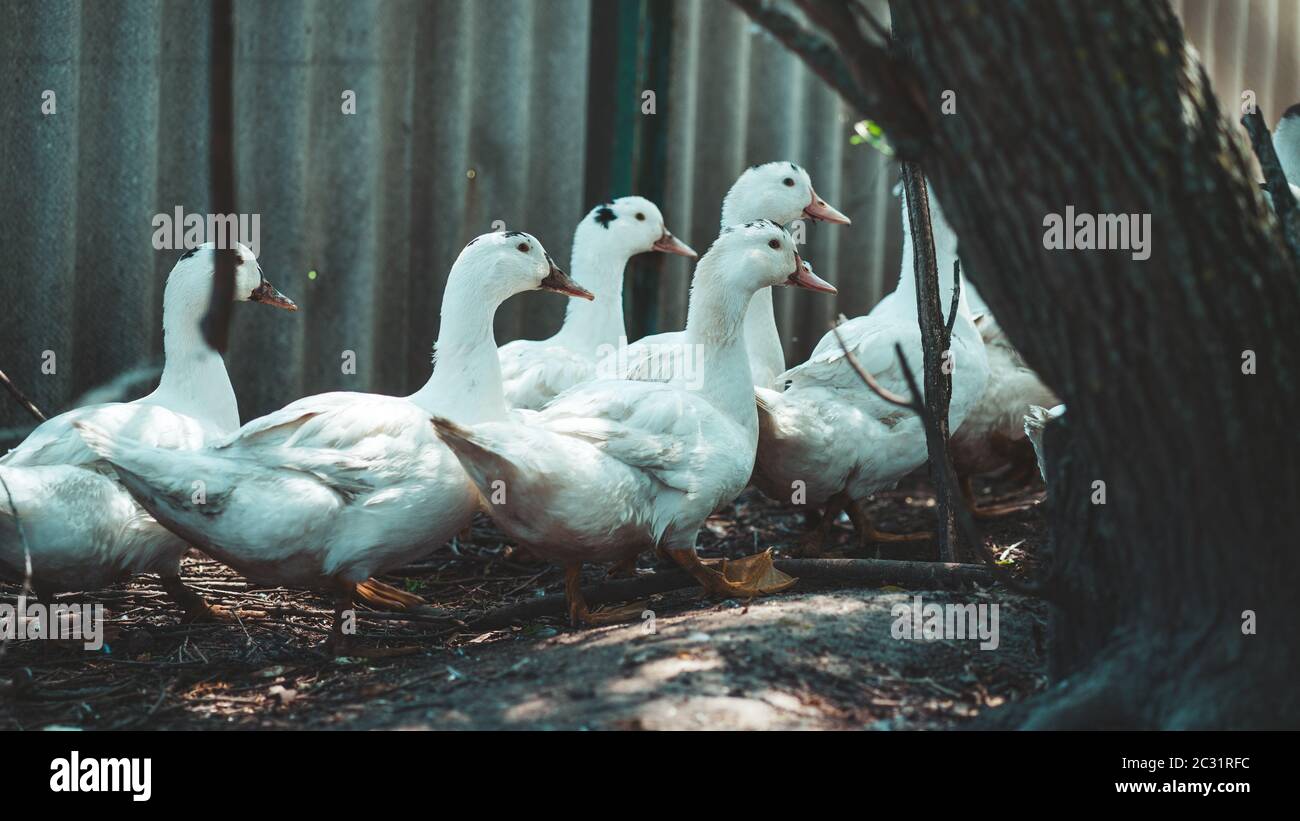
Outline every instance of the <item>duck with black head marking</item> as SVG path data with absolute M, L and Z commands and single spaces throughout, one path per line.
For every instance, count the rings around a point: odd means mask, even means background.
M 538 409 L 569 387 L 596 378 L 604 362 L 607 376 L 616 376 L 617 350 L 627 341 L 622 296 L 624 273 L 629 258 L 639 253 L 660 252 L 696 258 L 695 252 L 670 232 L 657 205 L 642 197 L 626 196 L 594 207 L 575 228 L 570 269 L 575 280 L 596 295 L 591 302 L 569 301 L 561 329 L 547 340 L 516 340 L 501 347 L 499 354 L 507 401 L 512 407 Z

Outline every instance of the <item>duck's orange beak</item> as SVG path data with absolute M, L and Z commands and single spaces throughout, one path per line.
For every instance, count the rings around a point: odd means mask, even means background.
M 796 270 L 786 279 L 788 284 L 815 291 L 836 294 L 838 289 L 815 274 L 808 263 L 802 259 L 800 255 L 795 253 Z
M 804 215 L 813 219 L 838 224 L 851 224 L 851 220 L 844 214 L 827 203 L 813 190 L 810 203 L 803 211 Z
M 652 245 L 652 250 L 656 251 L 684 256 L 693 259 L 698 258 L 698 254 L 690 247 L 666 230 L 665 230 L 662 237 Z

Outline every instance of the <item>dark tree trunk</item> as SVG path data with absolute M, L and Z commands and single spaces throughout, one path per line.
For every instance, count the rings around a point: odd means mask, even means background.
M 990 714 L 992 721 L 1028 727 L 1300 727 L 1300 702 L 1292 676 L 1300 667 L 1295 599 L 1300 506 L 1297 451 L 1300 404 L 1300 273 L 1253 182 L 1235 110 L 1221 111 L 1169 5 L 1148 0 L 1011 3 L 928 0 L 892 4 L 895 44 L 884 59 L 861 28 L 849 33 L 841 4 L 799 0 L 841 56 L 857 101 L 868 100 L 899 155 L 920 162 L 958 236 L 965 270 L 1020 351 L 1069 406 L 1063 425 L 1048 431 L 1051 543 L 1043 581 L 1053 605 L 1052 669 L 1059 682 L 1040 697 Z M 1043 219 L 1069 205 L 1078 213 L 1151 215 L 1151 257 L 1139 262 L 1123 251 L 1046 251 Z M 1257 616 L 1258 635 L 1243 634 L 1243 611 Z M 955 91 L 956 113 L 940 113 L 945 90 Z M 1254 351 L 1258 373 L 1243 374 L 1243 352 Z M 888 82 L 863 91 L 883 69 L 892 73 Z M 1105 504 L 1093 504 L 1096 482 L 1105 482 Z
M 1065 1 L 1015 7 L 998 3 L 975 17 L 950 2 L 894 4 L 900 40 L 936 116 L 923 163 L 958 235 L 972 279 L 1028 360 L 1067 403 L 1066 425 L 1051 441 L 1052 539 L 1047 581 L 1054 600 L 1052 665 L 1066 685 L 1010 716 L 1037 726 L 1299 726 L 1293 674 L 1296 670 L 1296 534 L 1300 532 L 1296 460 L 1300 331 L 1300 277 L 1278 231 L 1270 224 L 1235 127 L 1219 108 L 1201 66 L 1188 54 L 1179 22 L 1164 3 L 1081 4 Z M 1151 259 L 1139 262 L 1123 251 L 1046 251 L 1043 243 L 1045 214 L 1064 214 L 1067 204 L 1080 213 L 1151 214 Z M 944 89 L 956 91 L 957 113 L 937 114 Z M 1246 609 L 1258 616 L 1259 634 L 1242 634 Z M 1243 352 L 1255 351 L 1259 372 L 1243 374 Z M 1105 504 L 1094 503 L 1097 481 L 1104 482 Z

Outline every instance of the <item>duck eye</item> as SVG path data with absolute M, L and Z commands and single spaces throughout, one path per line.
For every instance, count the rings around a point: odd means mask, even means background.
M 768 244 L 771 248 L 778 251 L 781 247 L 779 240 L 775 239 L 771 239 Z
M 523 253 L 527 253 L 531 250 L 527 243 L 521 243 L 517 246 L 517 250 Z
M 636 219 L 640 221 L 644 221 L 646 218 L 644 214 L 639 212 L 635 215 Z
M 792 187 L 795 185 L 795 181 L 791 178 L 787 177 L 783 180 L 783 184 L 788 187 Z

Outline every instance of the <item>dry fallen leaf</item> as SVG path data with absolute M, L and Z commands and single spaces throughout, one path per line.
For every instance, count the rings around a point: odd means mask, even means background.
M 290 704 L 296 699 L 298 694 L 296 690 L 287 688 L 277 684 L 268 689 L 268 694 L 279 699 L 280 703 L 286 706 Z

